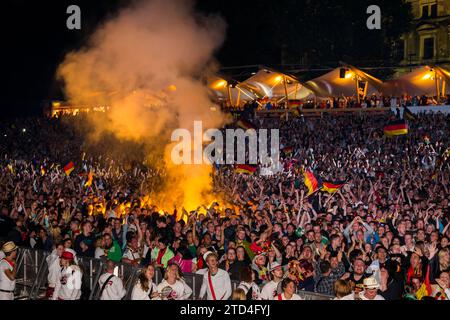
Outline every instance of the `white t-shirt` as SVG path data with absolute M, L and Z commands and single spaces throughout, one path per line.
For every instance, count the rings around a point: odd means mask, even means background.
M 360 300 L 386 300 L 380 295 L 376 295 L 374 299 L 369 299 L 364 296 L 364 292 L 360 292 L 359 295 Z M 348 295 L 343 297 L 341 300 L 355 300 L 354 292 L 352 292 L 352 293 Z
M 252 289 L 252 300 L 261 300 L 261 295 L 259 287 L 253 282 L 252 283 L 240 282 L 238 288 L 243 289 L 246 295 L 248 295 L 247 294 L 251 287 Z
M 127 247 L 122 257 L 133 261 L 133 260 L 140 259 L 142 258 L 139 252 L 138 251 L 134 251 L 128 247 Z
M 274 300 L 303 300 L 300 296 L 294 293 L 292 297 L 290 298 L 292 299 L 287 299 L 284 294 L 285 293 L 281 293 L 281 294 L 276 296 Z
M 160 294 L 162 292 L 163 288 L 167 287 L 171 287 L 173 291 L 170 295 L 169 299 L 180 300 L 187 300 L 192 294 L 192 290 L 185 282 L 178 280 L 173 284 L 169 284 L 165 279 L 157 286 L 157 290 Z
M 95 252 L 95 258 L 98 259 L 105 255 L 105 253 L 104 249 L 100 248 L 101 247 L 96 247 Z
M 157 288 L 155 284 L 153 282 L 150 284 L 149 285 L 149 289 L 146 291 L 143 290 L 141 285 L 139 280 L 134 286 L 132 291 L 131 300 L 150 300 L 150 292 L 155 293 L 153 292 L 157 292 Z
M 106 285 L 104 290 L 100 298 L 100 300 L 120 300 L 126 295 L 126 291 L 120 278 L 114 275 L 111 279 L 108 280 L 108 284 Z M 109 273 L 106 273 L 99 277 L 99 283 L 100 289 L 101 289 L 106 281 L 113 274 Z
M 60 280 L 61 270 L 60 262 L 60 258 L 57 256 L 56 258 L 52 259 L 50 259 L 50 261 L 48 269 L 48 286 L 52 288 L 56 287 L 56 283 Z
M 211 274 L 211 280 L 216 299 L 217 300 L 227 300 L 231 296 L 232 290 L 231 285 L 231 281 L 228 272 L 219 268 L 218 271 L 213 277 Z M 209 271 L 204 273 L 202 285 L 200 292 L 200 299 L 207 295 L 207 300 L 214 300 L 211 289 L 209 283 Z
M 14 290 L 16 281 L 14 280 L 11 281 L 8 277 L 5 272 L 5 270 L 9 270 L 11 271 L 14 269 L 10 262 L 3 258 L 0 262 L 0 289 L 10 291 Z
M 277 294 L 277 289 L 279 285 L 279 282 L 275 282 L 272 280 L 263 286 L 261 293 L 261 298 L 264 300 L 274 300 Z
M 59 281 L 56 284 L 52 299 L 55 300 L 61 299 L 62 300 L 79 300 L 81 296 L 81 288 L 82 274 L 80 268 L 76 265 L 70 265 L 72 266 L 62 268 Z

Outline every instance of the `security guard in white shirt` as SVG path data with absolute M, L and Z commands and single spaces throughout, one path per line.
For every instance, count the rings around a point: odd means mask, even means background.
M 6 257 L 0 260 L 0 300 L 14 300 L 15 280 L 17 271 L 16 267 L 17 246 L 12 241 L 8 241 L 2 246 L 2 250 Z
M 99 297 L 100 295 L 100 300 L 121 300 L 126 294 L 126 290 L 123 285 L 123 281 L 114 273 L 115 265 L 114 261 L 108 260 L 107 263 L 107 272 L 100 276 L 99 280 L 100 290 Z

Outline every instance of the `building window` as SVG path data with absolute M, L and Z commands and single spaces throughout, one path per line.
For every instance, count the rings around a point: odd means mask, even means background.
M 432 59 L 434 56 L 434 39 L 433 37 L 423 38 L 423 59 Z
M 424 19 L 428 18 L 429 7 L 428 5 L 424 5 L 423 7 L 422 5 L 422 13 L 421 18 Z
M 434 18 L 438 17 L 437 16 L 437 1 L 435 0 L 423 0 L 420 2 L 421 6 L 421 19 Z
M 432 18 L 436 18 L 437 16 L 437 4 L 432 4 L 430 8 L 431 8 L 430 17 Z

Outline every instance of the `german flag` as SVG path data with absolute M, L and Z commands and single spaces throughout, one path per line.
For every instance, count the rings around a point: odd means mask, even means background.
M 407 125 L 405 120 L 396 120 L 398 121 L 393 121 L 389 122 L 389 124 L 384 127 L 383 131 L 386 136 L 390 136 L 403 135 L 408 133 L 408 125 Z
M 316 177 L 312 172 L 307 170 L 307 171 L 304 172 L 304 183 L 308 189 L 308 195 L 309 195 L 317 191 L 322 188 L 322 182 L 320 178 L 321 177 Z
M 74 169 L 74 163 L 71 161 L 63 168 L 66 175 L 69 176 L 70 174 Z
M 240 174 L 242 173 L 252 175 L 256 172 L 256 166 L 244 164 L 238 164 L 237 166 L 236 164 L 235 172 Z
M 417 120 L 417 116 L 408 108 L 405 105 L 403 115 L 403 119 L 410 120 L 408 121 L 413 121 Z
M 248 121 L 244 119 L 240 119 L 236 124 L 241 128 L 245 130 L 251 129 L 255 129 L 255 128 L 252 123 L 251 123 Z
M 323 181 L 323 183 L 322 190 L 329 193 L 334 193 L 336 192 L 346 184 L 346 182 L 344 181 L 339 181 L 333 182 Z

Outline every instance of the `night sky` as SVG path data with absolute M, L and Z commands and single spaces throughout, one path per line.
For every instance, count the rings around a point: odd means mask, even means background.
M 57 67 L 67 53 L 82 46 L 100 23 L 116 12 L 121 6 L 126 5 L 129 0 L 3 0 L 0 12 L 1 52 L 1 79 L 2 97 L 0 101 L 0 115 L 24 115 L 41 112 L 40 104 L 44 99 L 62 98 L 61 85 L 55 81 L 55 72 Z M 255 0 L 197 0 L 197 9 L 208 14 L 221 14 L 228 24 L 226 41 L 216 56 L 222 66 L 232 66 L 264 64 L 270 66 L 279 65 L 281 60 L 281 42 L 293 44 L 289 49 L 297 55 L 303 54 L 308 57 L 311 65 L 317 64 L 317 60 L 329 60 L 335 63 L 343 56 L 348 62 L 352 62 L 352 56 L 347 57 L 345 50 L 352 48 L 351 43 L 343 41 L 346 31 L 350 41 L 357 37 L 361 37 L 361 33 L 355 26 L 365 24 L 364 6 L 375 1 L 361 0 L 351 4 L 347 4 L 354 1 L 319 0 Z M 80 5 L 82 12 L 82 30 L 71 30 L 66 29 L 66 8 L 72 4 Z M 360 49 L 363 58 L 375 49 L 362 45 Z M 375 41 L 381 33 L 371 32 L 367 41 Z M 332 50 L 318 47 L 321 43 L 328 49 L 332 43 L 336 53 L 332 57 Z M 330 52 L 329 56 L 320 56 L 320 52 Z M 355 10 L 356 16 L 352 17 L 348 10 Z M 396 25 L 401 25 L 402 19 L 395 19 Z M 385 0 L 388 5 L 399 0 Z M 329 40 L 322 36 L 320 32 L 329 35 Z M 292 32 L 285 33 L 284 29 Z M 332 20 L 327 19 L 331 15 Z

